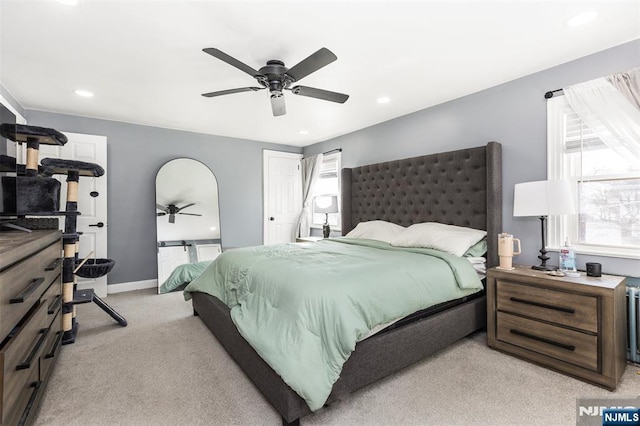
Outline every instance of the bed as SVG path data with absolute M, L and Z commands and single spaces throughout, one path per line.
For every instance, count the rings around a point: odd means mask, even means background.
M 362 222 L 381 221 L 391 222 L 405 227 L 426 222 L 436 222 L 487 231 L 486 267 L 497 266 L 497 234 L 502 231 L 501 145 L 494 141 L 484 146 L 369 165 L 342 170 L 342 231 L 344 236 Z M 486 296 L 477 294 L 473 297 L 465 297 L 451 303 L 444 303 L 414 314 L 359 342 L 342 367 L 339 378 L 332 386 L 325 404 L 330 404 L 371 383 L 414 363 L 464 337 L 486 326 Z M 284 424 L 297 424 L 301 417 L 312 412 L 307 402 L 288 386 L 241 335 L 231 318 L 230 309 L 218 298 L 203 292 L 191 292 L 194 311 L 202 320 L 282 417 Z
M 204 261 L 196 262 L 179 265 L 173 270 L 169 276 L 160 286 L 158 290 L 159 294 L 165 294 L 171 292 L 183 290 L 187 285 L 201 274 L 212 262 L 212 260 L 206 260 Z

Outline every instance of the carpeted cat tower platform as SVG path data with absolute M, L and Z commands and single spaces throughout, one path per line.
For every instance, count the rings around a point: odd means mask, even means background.
M 112 259 L 78 259 L 78 253 L 80 233 L 77 232 L 78 200 L 78 184 L 81 176 L 92 177 L 101 177 L 105 170 L 98 164 L 72 160 L 48 158 L 42 159 L 41 166 L 38 165 L 39 143 L 62 145 L 66 144 L 67 137 L 53 129 L 25 125 L 1 124 L 0 129 L 2 136 L 19 143 L 27 142 L 27 163 L 22 174 L 18 164 L 16 177 L 2 176 L 4 213 L 16 214 L 18 218 L 26 216 L 64 216 L 65 220 L 63 237 L 62 296 L 62 318 L 64 334 L 62 344 L 74 343 L 77 335 L 76 304 L 94 302 L 124 328 L 128 322 L 95 294 L 93 289 L 77 290 L 77 277 L 92 278 L 102 277 L 110 272 L 115 263 Z M 60 182 L 53 175 L 66 175 L 67 189 L 65 211 L 59 211 Z M 28 226 L 32 224 L 37 226 L 37 220 L 20 222 Z M 2 163 L 6 165 L 11 163 L 11 158 L 3 158 Z M 13 228 L 30 231 L 19 225 Z

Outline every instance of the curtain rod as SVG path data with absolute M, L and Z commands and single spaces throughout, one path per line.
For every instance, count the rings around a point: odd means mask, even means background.
M 563 90 L 564 89 L 557 89 L 555 90 L 546 92 L 544 96 L 545 99 L 549 99 L 555 96 L 557 96 L 564 95 Z
M 342 150 L 341 148 L 337 148 L 321 153 L 324 155 L 333 154 L 331 153 L 341 152 Z M 307 157 L 302 157 L 305 158 L 309 158 Z

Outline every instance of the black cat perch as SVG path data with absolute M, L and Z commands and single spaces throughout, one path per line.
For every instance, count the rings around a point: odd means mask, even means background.
M 65 145 L 67 141 L 66 136 L 53 129 L 25 125 L 1 124 L 0 129 L 2 136 L 19 143 L 27 142 L 27 161 L 23 172 L 16 164 L 17 176 L 2 176 L 4 214 L 12 214 L 18 217 L 29 216 L 65 216 L 65 224 L 63 236 L 62 299 L 63 344 L 75 343 L 78 328 L 75 305 L 93 302 L 108 314 L 123 327 L 127 326 L 127 321 L 94 293 L 93 289 L 78 290 L 76 276 L 87 278 L 96 278 L 104 276 L 110 272 L 116 262 L 111 259 L 79 259 L 78 254 L 80 233 L 77 232 L 77 217 L 80 213 L 77 208 L 78 192 L 78 184 L 80 176 L 99 177 L 104 174 L 104 169 L 98 164 L 72 160 L 44 158 L 38 166 L 39 144 Z M 60 182 L 53 175 L 67 175 L 67 193 L 65 211 L 59 211 Z M 3 158 L 2 163 L 6 165 L 11 163 L 11 158 Z

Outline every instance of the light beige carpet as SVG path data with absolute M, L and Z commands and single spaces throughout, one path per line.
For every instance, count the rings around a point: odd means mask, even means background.
M 153 289 L 112 295 L 104 300 L 126 318 L 130 324 L 123 329 L 94 304 L 80 305 L 78 309 L 79 332 L 75 344 L 63 346 L 35 425 L 279 425 L 281 418 L 229 357 L 199 318 L 193 316 L 190 302 L 184 302 L 181 292 L 158 296 Z M 318 425 L 383 425 L 396 424 L 419 425 L 575 425 L 576 397 L 637 397 L 640 393 L 640 368 L 628 365 L 621 386 L 613 393 L 489 349 L 485 343 L 486 333 L 478 333 L 425 360 L 354 394 L 349 398 L 302 419 L 301 424 Z

